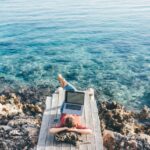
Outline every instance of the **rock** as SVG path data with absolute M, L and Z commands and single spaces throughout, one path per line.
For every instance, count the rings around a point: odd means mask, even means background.
M 35 119 L 32 117 L 27 116 L 20 118 L 18 117 L 14 117 L 14 119 L 9 121 L 8 124 L 9 126 L 13 127 L 25 125 L 33 125 L 39 127 L 40 125 L 40 120 L 39 119 Z
M 2 127 L 5 131 L 9 130 L 7 131 L 12 130 L 12 127 L 5 125 L 0 125 L 0 130 Z
M 13 130 L 9 132 L 9 135 L 12 136 L 17 136 L 24 135 L 18 130 Z
M 1 116 L 0 114 L 0 125 L 7 125 L 7 124 L 9 121 L 6 116 Z
M 150 119 L 150 108 L 149 108 L 146 106 L 144 106 L 144 107 L 140 113 L 139 114 L 139 118 L 143 120 L 144 119 Z
M 108 130 L 104 130 L 103 135 L 103 137 L 104 149 L 117 150 L 115 149 L 120 150 L 120 149 L 123 150 L 127 150 L 125 149 L 131 150 L 129 149 L 138 150 L 146 150 L 150 149 L 150 136 L 145 134 L 138 134 L 140 135 L 134 134 L 126 135 L 122 135 L 119 133 Z
M 139 133 L 141 134 L 136 135 L 136 137 L 138 148 L 139 150 L 142 149 L 149 150 L 150 148 L 150 136 L 145 134 Z
M 114 149 L 115 147 L 114 148 L 115 140 L 114 133 L 112 131 L 106 130 L 103 132 L 103 144 L 106 149 Z
M 9 149 L 6 142 L 0 140 L 0 148 L 3 150 L 9 150 Z
M 1 95 L 0 98 L 0 102 L 1 104 L 5 104 L 6 100 L 7 99 L 5 95 Z
M 138 138 L 145 140 L 150 144 L 150 135 L 140 133 L 138 136 Z
M 35 107 L 35 111 L 39 113 L 42 113 L 43 112 L 41 108 L 37 105 Z
M 122 128 L 121 133 L 123 133 L 125 135 L 130 134 L 128 133 L 133 134 L 134 134 L 134 124 L 130 123 L 131 124 L 127 123 L 129 124 L 124 124 Z
M 0 99 L 3 100 L 0 104 L 0 115 L 5 117 L 10 116 L 8 117 L 12 116 L 17 115 L 21 113 L 22 113 L 22 106 L 19 100 L 15 94 L 16 93 L 10 93 L 9 96 L 3 95 L 0 96 L 1 97 Z
M 10 95 L 13 99 L 17 99 L 17 97 L 15 93 L 10 93 Z
M 136 150 L 138 147 L 136 140 L 131 140 L 127 142 L 127 146 L 125 147 L 132 148 L 134 150 Z
M 23 106 L 23 110 L 24 112 L 32 115 L 36 115 L 38 113 L 42 113 L 43 112 L 42 108 L 37 105 L 31 104 L 26 104 Z
M 32 140 L 32 144 L 35 145 L 37 143 L 39 130 L 38 128 L 29 127 L 25 130 L 27 130 L 29 134 L 29 136 Z

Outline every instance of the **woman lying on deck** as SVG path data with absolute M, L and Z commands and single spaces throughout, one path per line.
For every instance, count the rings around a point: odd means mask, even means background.
M 81 117 L 77 115 L 73 114 L 63 114 L 62 112 L 60 120 L 60 124 L 52 128 L 50 128 L 49 132 L 53 134 L 59 133 L 59 132 L 63 131 L 67 131 L 76 132 L 82 134 L 92 134 L 92 130 L 81 124 L 81 120 L 80 122 Z M 58 77 L 58 79 L 62 88 L 64 88 L 64 90 L 71 91 L 77 91 L 77 90 L 74 86 L 69 83 L 63 78 L 61 74 L 59 74 Z

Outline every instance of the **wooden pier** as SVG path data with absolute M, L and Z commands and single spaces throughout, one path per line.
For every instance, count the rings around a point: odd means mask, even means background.
M 84 111 L 82 116 L 81 119 L 82 123 L 86 125 L 88 127 L 92 129 L 93 133 L 92 135 L 82 135 L 83 137 L 82 139 L 86 141 L 90 141 L 90 143 L 88 144 L 80 144 L 79 147 L 76 147 L 70 144 L 66 144 L 62 143 L 59 144 L 54 141 L 54 136 L 48 133 L 49 128 L 55 126 L 56 122 L 57 121 L 55 120 L 60 118 L 60 108 L 63 102 L 64 98 L 65 92 L 62 88 L 58 88 L 54 94 L 53 93 L 52 97 L 47 97 L 46 102 L 46 108 L 43 115 L 41 128 L 40 131 L 37 148 L 37 150 L 103 150 L 103 145 L 100 127 L 100 123 L 98 115 L 98 111 L 95 99 L 94 98 L 94 91 L 92 88 L 93 93 L 91 95 L 91 91 L 89 94 L 89 90 L 85 91 Z

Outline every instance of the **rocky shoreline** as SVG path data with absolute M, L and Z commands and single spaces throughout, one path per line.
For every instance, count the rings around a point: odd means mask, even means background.
M 145 106 L 140 112 L 127 111 L 123 106 L 115 102 L 111 102 L 105 101 L 104 102 L 100 102 L 98 105 L 99 111 L 99 115 L 101 123 L 101 128 L 103 137 L 104 149 L 109 150 L 149 150 L 150 148 L 150 110 L 149 108 Z
M 10 150 L 8 149 L 17 150 L 31 150 L 35 149 L 38 140 L 38 136 L 41 124 L 42 116 L 45 106 L 45 99 L 48 94 L 49 96 L 52 92 L 48 86 L 40 86 L 37 88 L 32 87 L 28 88 L 22 88 L 16 91 L 8 88 L 0 93 L 0 149 L 5 150 Z M 98 102 L 99 115 L 101 123 L 101 127 L 103 136 L 104 145 L 104 149 L 109 150 L 125 150 L 129 149 L 138 150 L 146 150 L 150 149 L 150 109 L 145 106 L 142 111 L 138 113 L 130 111 L 127 111 L 124 107 L 119 104 L 115 102 L 104 102 Z
M 50 94 L 50 92 L 49 88 L 45 87 L 40 87 L 37 89 L 33 88 L 29 87 L 31 88 L 23 88 L 17 91 L 17 92 L 13 90 L 8 88 L 4 90 L 4 91 L 0 93 L 0 150 L 30 150 L 35 149 L 38 140 L 38 136 L 41 124 L 42 116 L 45 106 L 45 97 Z

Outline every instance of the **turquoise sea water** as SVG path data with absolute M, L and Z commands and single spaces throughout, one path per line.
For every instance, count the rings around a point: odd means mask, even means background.
M 20 0 L 0 0 L 0 90 L 2 90 L 6 85 L 14 87 L 21 86 L 51 85 L 57 88 L 58 84 L 56 77 L 57 73 L 61 73 L 72 83 L 80 89 L 85 89 L 93 86 L 99 95 L 99 99 L 105 99 L 116 100 L 130 108 L 139 108 L 145 105 L 150 105 L 150 1 L 146 0 L 88 0 Z

